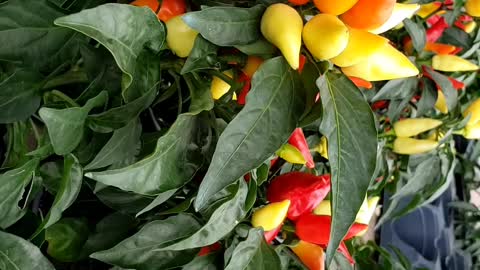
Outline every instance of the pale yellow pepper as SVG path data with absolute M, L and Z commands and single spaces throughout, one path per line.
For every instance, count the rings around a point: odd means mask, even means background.
M 166 40 L 169 48 L 178 56 L 183 58 L 188 56 L 193 48 L 198 32 L 191 28 L 182 20 L 182 16 L 178 16 L 171 19 L 166 22 L 167 34 Z
M 411 155 L 416 154 L 420 154 L 429 152 L 435 149 L 439 145 L 437 141 L 433 140 L 423 139 L 417 139 L 411 138 L 397 137 L 394 142 L 393 148 L 393 152 L 400 154 Z
M 251 222 L 254 227 L 263 227 L 264 231 L 269 231 L 274 229 L 281 225 L 287 214 L 290 204 L 290 200 L 285 200 L 283 201 L 269 204 L 255 211 L 252 216 Z
M 393 126 L 396 136 L 401 137 L 409 137 L 414 136 L 437 127 L 441 125 L 442 121 L 434 119 L 428 118 L 411 118 L 409 119 L 404 119 L 396 122 Z

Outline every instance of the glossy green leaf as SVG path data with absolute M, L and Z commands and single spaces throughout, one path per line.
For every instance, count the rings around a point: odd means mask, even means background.
M 438 86 L 441 89 L 445 96 L 448 109 L 448 111 L 452 112 L 457 107 L 458 99 L 458 94 L 453 85 L 448 78 L 448 77 L 440 73 L 435 71 L 431 68 L 429 67 L 425 67 L 426 72 L 428 72 L 432 78 L 433 80 Z
M 71 30 L 54 26 L 53 21 L 57 18 L 66 15 L 64 10 L 56 8 L 49 4 L 49 0 L 28 1 L 30 0 L 18 0 L 16 1 L 9 1 L 0 5 L 0 35 L 5 42 L 0 42 L 0 59 L 17 63 L 23 66 L 30 67 L 34 69 L 52 69 L 66 61 L 72 60 L 78 52 L 79 44 L 85 42 L 86 38 Z
M 148 205 L 136 214 L 136 218 L 137 217 L 149 211 L 162 204 L 172 197 L 176 192 L 179 189 L 171 189 L 173 190 L 168 190 L 157 195 L 157 197 Z
M 116 129 L 122 128 L 134 119 L 137 118 L 140 113 L 149 107 L 155 98 L 157 91 L 155 88 L 150 88 L 149 91 L 140 97 L 124 105 L 117 107 L 111 109 L 102 113 L 90 115 L 88 117 L 88 124 L 91 129 L 97 132 L 106 133 L 111 132 Z
M 66 16 L 55 20 L 55 25 L 66 27 L 82 33 L 96 40 L 104 46 L 112 53 L 119 68 L 128 76 L 124 86 L 128 87 L 131 83 L 135 73 L 137 59 L 145 46 L 150 47 L 155 53 L 164 48 L 166 32 L 164 26 L 150 9 L 146 7 L 136 7 L 132 5 L 116 4 L 110 3 L 93 8 L 84 10 L 78 13 Z
M 246 216 L 245 203 L 248 191 L 248 186 L 245 181 L 241 180 L 235 195 L 232 199 L 225 202 L 215 210 L 206 224 L 194 234 L 183 240 L 172 245 L 166 246 L 161 250 L 181 250 L 197 248 L 213 244 L 222 239 L 233 230 L 236 225 Z
M 155 152 L 150 156 L 125 168 L 98 172 L 89 172 L 85 176 L 107 185 L 114 186 L 126 191 L 131 191 L 136 193 L 153 195 L 182 186 L 191 179 L 204 162 L 201 152 L 201 143 L 206 127 L 199 117 L 186 114 L 179 116 L 167 133 L 158 140 Z
M 420 117 L 424 115 L 429 111 L 433 109 L 435 104 L 438 97 L 438 94 L 437 89 L 435 85 L 431 80 L 424 78 L 421 79 L 422 91 L 422 95 L 417 105 L 417 113 Z
M 19 121 L 6 126 L 7 131 L 5 135 L 6 141 L 5 160 L 4 158 L 3 162 L 0 167 L 5 168 L 3 169 L 18 167 L 22 165 L 30 159 L 30 157 L 26 156 L 31 147 L 30 143 L 31 141 L 32 131 L 30 128 L 29 122 L 25 121 Z
M 257 40 L 251 43 L 243 45 L 235 45 L 234 47 L 241 51 L 242 52 L 248 55 L 273 55 L 277 50 L 277 48 L 270 43 L 265 39 L 262 37 Z
M 202 37 L 199 34 L 195 40 L 194 46 L 181 70 L 181 74 L 185 74 L 191 72 L 199 70 L 210 69 L 214 68 L 208 58 L 216 57 L 217 53 L 217 46 L 216 46 Z
M 96 97 L 91 99 L 82 107 L 75 107 L 63 109 L 56 109 L 43 107 L 39 110 L 39 114 L 47 127 L 51 143 L 56 154 L 61 155 L 67 154 L 74 150 L 78 145 L 83 137 L 85 121 L 86 121 L 88 114 L 93 108 L 103 105 L 107 99 L 107 92 L 102 92 Z
M 405 19 L 403 22 L 404 25 L 406 30 L 410 36 L 413 44 L 413 46 L 418 53 L 424 52 L 423 51 L 423 50 L 426 44 L 426 33 L 424 28 L 422 24 L 420 24 L 416 23 L 409 19 Z
M 139 148 L 139 141 L 142 129 L 141 125 L 139 121 L 135 119 L 128 124 L 124 127 L 120 129 L 114 131 L 113 135 L 110 139 L 91 162 L 84 167 L 85 170 L 91 170 L 106 167 L 113 164 L 121 162 L 126 159 L 133 157 L 138 154 Z
M 183 21 L 188 25 L 199 32 L 205 39 L 219 46 L 226 46 L 243 45 L 251 43 L 257 40 L 261 36 L 260 31 L 260 20 L 264 10 L 264 6 L 258 5 L 251 8 L 227 7 L 211 7 L 200 11 L 190 12 L 182 16 Z
M 372 99 L 372 102 L 380 100 L 395 100 L 404 99 L 408 97 L 414 93 L 417 89 L 418 80 L 415 78 L 407 78 L 403 79 L 389 80 L 375 95 Z
M 142 195 L 131 192 L 127 192 L 112 186 L 106 186 L 98 181 L 96 187 L 102 186 L 103 187 L 95 190 L 95 194 L 102 203 L 111 208 L 125 214 L 129 214 L 134 215 L 152 203 L 153 199 L 152 197 Z
M 359 89 L 344 75 L 327 74 L 317 80 L 323 106 L 324 114 L 320 128 L 320 132 L 328 138 L 328 152 L 331 169 L 332 226 L 327 252 L 327 260 L 329 265 L 332 260 L 336 250 L 353 223 L 364 199 L 375 169 L 377 150 L 377 132 L 374 117 L 369 105 L 365 100 Z
M 72 205 L 75 201 L 80 191 L 82 183 L 83 177 L 83 173 L 81 165 L 78 162 L 77 158 L 71 154 L 64 157 L 64 164 L 63 173 L 59 189 L 55 196 L 55 199 L 48 213 L 40 226 L 37 231 L 34 235 L 38 235 L 42 230 L 49 227 L 57 222 L 62 217 L 62 213 Z
M 199 249 L 178 251 L 164 251 L 160 249 L 172 242 L 189 236 L 200 228 L 200 224 L 192 216 L 184 214 L 180 214 L 160 221 L 154 221 L 147 224 L 136 234 L 126 239 L 111 249 L 94 253 L 91 257 L 107 263 L 126 268 L 132 268 L 142 270 L 167 269 L 184 265 L 194 258 Z
M 212 196 L 241 177 L 249 171 L 257 167 L 283 145 L 296 127 L 304 109 L 304 102 L 303 91 L 297 72 L 291 69 L 283 57 L 276 57 L 263 63 L 252 78 L 252 88 L 247 98 L 246 105 L 242 110 L 229 124 L 220 137 L 208 171 L 200 186 L 195 204 L 196 210 L 204 208 L 208 205 Z
M 22 270 L 55 270 L 54 267 L 42 253 L 38 247 L 20 237 L 16 236 L 12 234 L 0 231 L 0 269 L 11 270 L 9 269 Z
M 229 263 L 225 268 L 225 270 L 233 270 L 242 269 L 246 270 L 269 269 L 281 269 L 281 263 L 277 254 L 265 241 L 262 229 L 256 228 L 252 228 L 249 232 L 246 240 L 238 244 L 233 252 L 232 257 Z
M 80 253 L 88 237 L 89 233 L 88 223 L 86 219 L 72 218 L 63 218 L 45 230 L 45 239 L 48 243 L 47 253 L 57 260 L 64 262 L 71 262 L 79 260 Z
M 26 213 L 24 209 L 20 208 L 18 205 L 24 193 L 25 188 L 29 184 L 38 165 L 38 160 L 34 159 L 17 168 L 6 172 L 0 175 L 0 198 L 3 198 L 0 201 L 0 228 L 6 228 L 13 224 L 17 221 Z
M 184 78 L 187 83 L 190 92 L 191 102 L 189 110 L 189 113 L 195 115 L 200 113 L 203 111 L 208 111 L 214 108 L 214 103 L 210 88 L 210 84 L 203 82 L 199 81 L 196 77 L 189 74 L 185 74 Z
M 196 256 L 191 262 L 186 265 L 182 267 L 182 270 L 219 270 L 218 265 L 222 263 L 219 259 L 219 254 L 218 254 L 212 253 L 214 254 L 209 254 L 201 256 Z
M 32 71 L 22 70 L 18 70 L 0 83 L 0 123 L 10 123 L 25 120 L 37 110 L 40 105 L 41 96 L 40 89 L 43 77 L 40 73 Z

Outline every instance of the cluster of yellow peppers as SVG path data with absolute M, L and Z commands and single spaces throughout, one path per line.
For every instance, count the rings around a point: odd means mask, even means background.
M 299 57 L 303 38 L 303 42 L 312 55 L 319 60 L 330 60 L 336 65 L 342 68 L 343 73 L 349 76 L 360 78 L 369 81 L 376 81 L 403 78 L 417 75 L 419 71 L 407 57 L 389 44 L 389 40 L 378 35 L 398 25 L 404 19 L 413 15 L 420 5 L 415 4 L 401 4 L 397 3 L 390 19 L 383 25 L 376 29 L 368 31 L 352 28 L 343 23 L 337 16 L 326 13 L 319 14 L 310 19 L 304 26 L 302 18 L 295 9 L 285 4 L 275 4 L 268 7 L 261 20 L 261 31 L 266 39 L 279 48 L 293 69 L 299 69 Z
M 397 137 L 394 142 L 393 148 L 393 152 L 400 154 L 404 154 L 408 155 L 415 154 L 419 154 L 428 152 L 434 149 L 438 146 L 438 141 L 430 139 L 417 139 L 412 137 L 416 136 L 422 133 L 436 128 L 442 124 L 442 122 L 438 120 L 429 118 L 415 118 L 413 119 L 406 119 L 396 122 L 393 127 Z

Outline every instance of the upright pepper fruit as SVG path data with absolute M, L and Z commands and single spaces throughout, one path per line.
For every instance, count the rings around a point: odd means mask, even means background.
M 257 210 L 253 213 L 251 222 L 254 227 L 263 227 L 264 230 L 267 231 L 273 230 L 280 226 L 285 218 L 290 205 L 290 200 L 285 200 L 280 202 L 271 203 Z
M 411 137 L 440 126 L 442 123 L 442 121 L 434 119 L 428 118 L 412 118 L 410 119 L 406 119 L 396 122 L 393 126 L 395 132 L 398 137 Z
M 480 138 L 480 99 L 476 99 L 473 103 L 469 105 L 465 111 L 463 112 L 463 116 L 466 117 L 470 117 L 463 131 L 464 133 L 464 137 L 470 139 L 476 139 Z
M 309 270 L 325 270 L 325 255 L 322 247 L 305 241 L 300 240 L 296 245 L 290 248 L 298 257 L 302 262 L 304 264 L 308 267 Z
M 230 90 L 231 85 L 224 81 L 220 78 L 216 76 L 213 76 L 210 89 L 211 91 L 212 97 L 215 101 L 219 99 Z M 223 72 L 225 75 L 231 78 L 233 77 L 233 73 L 232 70 L 228 70 Z M 237 98 L 235 93 L 234 92 L 232 99 L 232 100 L 236 100 Z
M 317 176 L 301 172 L 290 172 L 277 177 L 272 181 L 267 190 L 267 199 L 271 202 L 279 202 L 287 200 L 291 201 L 287 216 L 291 220 L 296 220 L 301 215 L 311 211 L 323 200 L 330 190 L 330 175 Z
M 434 150 L 438 146 L 438 142 L 433 140 L 421 139 L 406 138 L 402 137 L 397 137 L 394 142 L 393 148 L 393 152 L 400 154 L 411 155 L 416 154 L 420 154 L 428 152 Z
M 443 114 L 447 114 L 448 112 L 448 108 L 445 95 L 443 93 L 441 90 L 438 90 L 438 94 L 436 102 L 434 106 L 438 110 Z
M 358 223 L 368 225 L 370 221 L 373 216 L 379 200 L 380 199 L 377 195 L 368 199 L 366 197 L 362 204 L 360 209 L 356 217 L 355 222 Z M 331 216 L 331 200 L 323 200 L 314 210 L 314 215 L 327 216 Z
M 471 62 L 460 57 L 453 55 L 435 55 L 432 59 L 432 65 L 433 69 L 441 71 L 449 72 L 464 71 L 475 71 L 479 69 L 479 67 Z
M 337 56 L 344 51 L 348 44 L 349 38 L 349 28 L 340 20 L 336 16 L 328 14 L 318 14 L 308 21 L 303 29 L 302 37 L 306 47 L 314 57 L 320 60 L 327 60 Z
M 187 57 L 190 53 L 194 45 L 195 40 L 198 34 L 198 32 L 191 28 L 183 21 L 181 16 L 176 16 L 178 17 L 173 18 L 166 22 L 167 34 L 166 40 L 168 46 L 177 56 L 182 57 Z
M 302 153 L 294 146 L 290 144 L 284 144 L 276 153 L 279 157 L 285 160 L 290 163 L 295 164 L 300 164 L 305 165 L 306 161 Z
M 315 166 L 312 155 L 311 155 L 309 147 L 303 132 L 302 128 L 296 128 L 290 137 L 288 141 L 291 145 L 295 146 L 301 153 L 303 155 L 304 161 L 306 161 L 305 165 L 309 168 L 314 168 Z
M 261 20 L 261 32 L 266 39 L 278 48 L 279 48 L 289 64 L 294 70 L 298 69 L 302 35 L 303 21 L 301 17 L 295 9 L 285 4 L 279 3 L 268 6 Z

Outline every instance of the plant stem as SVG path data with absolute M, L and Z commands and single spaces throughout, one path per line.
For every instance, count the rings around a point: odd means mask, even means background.
M 73 107 L 79 107 L 81 106 L 72 99 L 63 93 L 57 90 L 52 90 L 50 93 L 58 97 L 66 102 Z
M 77 70 L 78 71 L 70 71 L 61 75 L 55 77 L 51 79 L 46 82 L 42 89 L 47 90 L 45 89 L 50 89 L 65 85 L 77 83 L 85 83 L 89 81 L 87 74 L 85 72 Z

